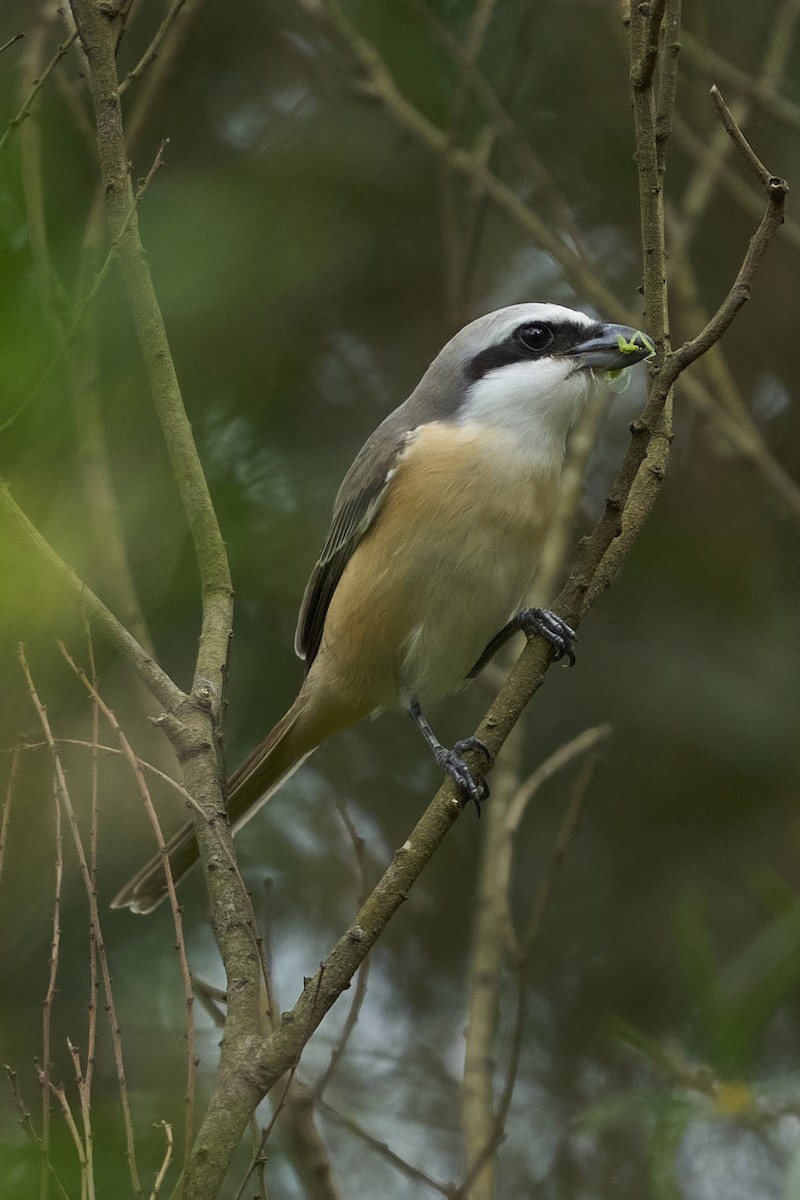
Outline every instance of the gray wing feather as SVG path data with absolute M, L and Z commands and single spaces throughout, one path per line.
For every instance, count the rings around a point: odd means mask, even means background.
M 301 606 L 295 638 L 295 651 L 309 669 L 319 649 L 326 615 L 337 585 L 357 545 L 376 519 L 392 477 L 394 466 L 405 441 L 404 433 L 375 446 L 370 438 L 347 474 L 337 497 L 331 526 L 319 558 L 308 582 Z M 368 460 L 374 474 L 370 480 L 364 467 Z

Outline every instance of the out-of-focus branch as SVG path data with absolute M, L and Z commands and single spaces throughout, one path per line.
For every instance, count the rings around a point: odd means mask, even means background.
M 103 939 L 96 892 L 82 842 L 64 771 L 50 724 L 48 715 L 35 687 L 24 651 L 24 647 L 20 646 L 18 655 L 32 701 L 52 758 L 57 802 L 67 818 L 87 896 L 91 926 L 94 932 L 94 944 L 100 961 L 105 999 L 105 1007 L 108 1016 L 124 1122 L 127 1158 L 133 1192 L 141 1200 L 145 1200 L 139 1177 L 132 1120 L 119 1025 L 111 982 L 111 977 Z
M 0 54 L 25 37 L 24 32 L 19 31 L 14 34 L 4 43 L 0 47 Z
M 453 1195 L 453 1188 L 451 1184 L 437 1180 L 427 1172 L 404 1159 L 384 1142 L 377 1138 L 358 1122 L 342 1113 L 327 1101 L 319 1100 L 319 1107 L 325 1117 L 347 1131 L 416 1185 L 429 1188 L 449 1200 Z
M 20 766 L 22 747 L 16 746 L 12 753 L 10 769 L 0 819 L 0 886 L 2 879 L 5 851 L 11 819 L 11 807 Z
M 62 641 L 57 645 L 64 659 L 89 693 L 95 708 L 101 712 L 118 740 L 121 750 L 135 777 L 142 801 L 155 834 L 164 865 L 167 889 L 172 912 L 177 952 L 184 989 L 184 999 L 186 1007 L 187 1081 L 185 1108 L 184 1146 L 187 1157 L 191 1144 L 197 1080 L 197 1058 L 196 1035 L 193 1011 L 194 999 L 180 907 L 177 898 L 164 837 L 138 759 L 114 713 L 101 697 L 94 684 L 72 658 Z
M 355 29 L 344 14 L 337 0 L 323 0 L 325 9 L 338 34 L 358 61 L 366 78 L 366 86 L 371 93 L 401 125 L 471 186 L 486 194 L 493 203 L 531 236 L 534 242 L 558 264 L 576 291 L 585 296 L 609 319 L 631 322 L 631 314 L 563 240 L 476 156 L 452 144 L 446 133 L 433 123 L 402 94 L 377 49 Z
M 763 208 L 763 201 L 757 191 L 749 186 L 726 162 L 720 162 L 718 169 L 718 177 L 720 184 L 740 208 L 751 216 L 759 217 Z M 688 124 L 677 113 L 674 120 L 674 135 L 676 144 L 700 166 L 707 162 L 709 151 L 707 143 L 695 134 Z M 787 216 L 784 224 L 782 236 L 793 249 L 800 250 L 800 223 Z M 680 229 L 679 220 L 676 216 L 675 226 Z M 671 245 L 671 257 L 674 251 L 674 241 Z
M 187 0 L 174 0 L 171 5 L 154 37 L 139 61 L 119 85 L 118 91 L 121 97 L 133 83 L 135 83 L 157 57 L 176 20 Z
M 17 531 L 43 564 L 72 595 L 79 607 L 83 609 L 107 639 L 127 661 L 131 663 L 152 693 L 169 712 L 177 711 L 185 699 L 184 693 L 180 690 L 108 608 L 61 558 L 31 522 L 13 498 L 5 482 L 0 478 L 0 512 Z
M 719 79 L 754 100 L 764 112 L 796 132 L 800 132 L 800 106 L 784 98 L 778 93 L 775 79 L 754 76 L 731 63 L 708 45 L 703 43 L 687 30 L 682 30 L 681 43 L 688 59 L 705 74 Z M 791 30 L 777 30 L 775 22 L 774 29 L 786 38 L 787 48 L 791 43 Z
M 0 139 L 0 154 L 5 149 L 13 133 L 28 116 L 32 105 L 41 88 L 50 74 L 69 49 L 75 40 L 76 34 L 71 34 L 58 47 L 55 53 L 39 76 L 35 78 L 28 93 L 15 117 L 10 121 L 4 133 Z
M 715 193 L 715 184 L 721 174 L 732 145 L 724 130 L 720 128 L 713 133 L 704 155 L 685 188 L 679 207 L 680 222 L 674 231 L 673 240 L 679 238 L 688 244 Z M 775 89 L 783 74 L 791 52 L 795 27 L 800 17 L 800 5 L 797 0 L 784 0 L 768 26 L 768 39 L 757 74 L 759 86 L 768 89 Z M 749 117 L 750 105 L 743 100 L 733 106 L 733 115 L 739 126 Z M 703 46 L 704 54 L 711 49 Z M 689 44 L 697 46 L 689 37 Z
M 469 1103 L 474 1109 L 472 1127 L 466 1126 L 468 1172 L 453 1193 L 453 1200 L 493 1200 L 495 1194 L 493 1172 L 494 1155 L 503 1142 L 521 1059 L 525 1025 L 525 1004 L 533 948 L 539 933 L 555 879 L 577 827 L 578 820 L 595 764 L 592 757 L 586 765 L 572 793 L 545 872 L 537 887 L 527 928 L 522 939 L 503 940 L 501 926 L 505 922 L 508 931 L 512 930 L 509 895 L 494 896 L 491 902 L 496 914 L 493 929 L 496 943 L 503 945 L 516 982 L 516 1006 L 504 1079 L 495 1103 L 493 1098 L 495 1067 L 491 1044 L 492 1026 L 477 1031 L 487 1041 L 477 1048 L 483 1053 L 476 1063 L 474 1086 L 482 1089 L 482 1095 L 475 1094 Z M 515 828 L 535 790 L 550 772 L 546 763 L 533 774 L 539 781 L 531 788 L 530 781 L 519 788 L 505 807 L 502 822 L 502 842 L 506 842 L 510 822 Z M 585 752 L 603 738 L 602 727 L 580 736 L 577 750 L 571 751 L 572 742 L 558 751 L 547 761 L 555 772 L 577 753 Z M 498 963 L 494 977 L 482 985 L 492 996 L 492 1013 L 498 1005 L 501 976 Z M 506 857 L 502 846 L 496 860 L 499 867 Z M 504 884 L 510 883 L 510 856 L 509 875 Z

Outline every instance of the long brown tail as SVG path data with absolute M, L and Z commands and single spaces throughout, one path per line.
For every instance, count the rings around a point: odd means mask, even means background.
M 228 813 L 234 833 L 241 828 L 299 766 L 327 734 L 319 732 L 318 722 L 302 719 L 307 708 L 307 702 L 302 692 L 294 704 L 229 780 Z M 167 895 L 166 875 L 162 857 L 159 852 L 125 885 L 112 901 L 112 908 L 129 907 L 134 913 L 148 913 L 160 904 Z M 188 822 L 168 842 L 166 847 L 173 879 L 176 883 L 197 862 L 199 853 L 192 822 Z

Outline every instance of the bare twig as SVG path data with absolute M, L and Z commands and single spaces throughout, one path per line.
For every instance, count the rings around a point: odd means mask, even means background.
M 168 785 L 183 799 L 187 806 L 200 811 L 197 803 L 184 786 L 154 765 L 136 755 L 137 765 L 143 770 L 151 773 Z M 55 738 L 55 745 L 72 746 L 100 752 L 119 757 L 124 757 L 124 752 L 118 747 L 109 746 L 100 742 L 96 744 L 83 739 L 61 738 Z M 47 742 L 23 742 L 18 746 L 21 751 L 37 750 L 47 747 Z M 14 753 L 14 749 L 0 748 L 0 753 Z
M 34 551 L 41 562 L 51 570 L 104 635 L 125 659 L 133 665 L 154 696 L 170 711 L 177 710 L 185 698 L 183 693 L 172 681 L 107 607 L 60 557 L 31 522 L 13 498 L 5 482 L 0 478 L 0 510 Z
M 51 1037 L 53 1008 L 58 971 L 61 936 L 61 902 L 63 879 L 63 850 L 61 812 L 56 781 L 54 777 L 53 785 L 55 869 L 54 881 L 52 934 L 50 950 L 48 985 L 42 1008 L 42 1058 L 39 1076 L 42 1093 L 42 1158 L 40 1184 L 41 1200 L 47 1200 L 48 1176 L 47 1164 L 50 1158 L 50 1121 L 51 1109 L 50 1098 L 52 1055 L 52 1042 Z
M 162 1120 L 153 1126 L 155 1128 L 163 1128 L 166 1142 L 164 1158 L 155 1179 L 151 1193 L 150 1200 L 157 1200 L 157 1198 L 171 1162 L 173 1151 L 173 1130 L 171 1125 L 167 1122 Z
M 173 1 L 153 39 L 141 58 L 125 79 L 119 84 L 118 92 L 121 97 L 127 90 L 144 72 L 157 56 L 175 21 L 186 3 L 186 0 L 173 0 Z
M 422 1169 L 410 1163 L 399 1155 L 384 1142 L 374 1136 L 363 1126 L 352 1118 L 343 1114 L 328 1102 L 320 1099 L 319 1106 L 325 1117 L 349 1132 L 415 1184 L 419 1184 L 429 1188 L 447 1198 L 452 1198 L 453 1190 L 450 1184 L 439 1181 Z
M 165 840 L 138 760 L 114 713 L 100 696 L 93 683 L 74 661 L 63 643 L 58 641 L 58 648 L 64 659 L 88 691 L 93 703 L 101 712 L 117 738 L 123 753 L 134 774 L 142 801 L 154 832 L 164 865 L 167 889 L 172 911 L 180 970 L 183 983 L 187 1026 L 187 1081 L 185 1101 L 185 1151 L 187 1158 L 191 1151 L 198 1062 L 193 1011 L 194 998 L 183 929 L 181 910 L 177 897 Z
M 95 1189 L 93 1159 L 93 1138 L 91 1108 L 91 1086 L 83 1070 L 79 1051 L 68 1038 L 67 1045 L 75 1075 L 81 1112 L 81 1121 L 83 1129 L 83 1138 L 79 1135 L 76 1127 L 79 1143 L 79 1158 L 83 1177 L 86 1200 L 95 1200 Z
M 145 177 L 138 184 L 131 208 L 120 232 L 111 242 L 106 257 L 91 286 L 82 298 L 74 314 L 70 326 L 63 334 L 62 339 L 52 358 L 28 392 L 27 396 L 13 413 L 0 426 L 0 434 L 4 433 L 38 397 L 61 365 L 66 353 L 74 343 L 83 324 L 88 310 L 100 291 L 118 254 L 121 240 L 132 221 L 138 205 L 157 172 L 163 165 L 163 154 L 170 141 L 166 138 L 161 144 L 153 162 Z
M 81 1196 L 89 1196 L 89 1191 L 86 1159 L 83 1143 L 68 1101 L 63 1085 L 56 1085 L 50 1080 L 45 1071 L 40 1068 L 38 1072 L 41 1086 L 55 1097 L 58 1103 L 77 1154 L 80 1169 L 81 1181 Z M 42 1194 L 46 1197 L 46 1189 Z
M 50 74 L 69 49 L 77 35 L 73 33 L 62 43 L 58 47 L 55 53 L 42 72 L 33 82 L 30 90 L 17 114 L 10 122 L 0 140 L 0 154 L 5 149 L 13 133 L 28 116 L 38 93 Z M 18 39 L 14 38 L 12 42 Z
M 519 939 L 515 933 L 510 904 L 510 895 L 515 839 L 528 806 L 548 780 L 576 759 L 588 754 L 611 736 L 612 730 L 608 723 L 588 729 L 560 747 L 539 766 L 518 789 L 507 809 L 501 838 L 497 850 L 497 865 L 495 876 L 499 914 L 499 932 L 506 945 L 509 958 L 514 961 L 526 952 L 527 939 Z
M 369 971 L 370 959 L 366 958 L 357 972 L 355 989 L 348 1012 L 338 1037 L 331 1051 L 328 1064 L 313 1085 L 313 1094 L 315 1098 L 320 1098 L 343 1056 L 350 1038 L 356 1026 L 366 995 Z M 369 893 L 369 885 L 364 840 L 358 833 L 344 804 L 338 803 L 337 810 L 352 844 L 360 876 L 360 887 L 358 895 L 359 906 L 364 903 Z
M 540 248 L 558 264 L 571 284 L 609 318 L 631 321 L 629 312 L 586 265 L 581 256 L 573 250 L 531 209 L 477 157 L 451 144 L 447 134 L 435 125 L 401 93 L 378 50 L 357 32 L 344 14 L 337 0 L 323 0 L 327 12 L 339 35 L 350 48 L 366 75 L 370 91 L 396 120 L 469 184 L 488 196 L 494 204 L 524 230 Z
M 709 46 L 700 42 L 689 30 L 682 30 L 681 42 L 687 56 L 705 73 L 718 78 L 756 101 L 763 111 L 796 132 L 800 132 L 800 106 L 779 95 L 775 84 L 762 76 L 756 77 L 731 63 Z
M 97 1028 L 97 999 L 99 987 L 97 955 L 94 932 L 94 928 L 90 925 L 89 984 L 89 1010 L 86 1066 L 84 1083 L 88 1113 L 90 1113 L 90 1100 L 94 1071 Z M 91 784 L 90 853 L 89 867 L 92 886 L 96 892 L 97 880 L 97 857 L 99 806 L 98 801 L 99 751 L 99 706 L 93 701 L 92 709 Z M 87 649 L 93 686 L 97 689 L 97 673 L 90 624 L 85 622 Z M 92 1136 L 87 1114 L 83 1121 L 87 1144 L 87 1159 L 92 1160 Z
M 688 243 L 714 194 L 716 180 L 721 174 L 732 143 L 721 127 L 712 137 L 698 166 L 685 189 L 680 207 L 681 216 L 680 238 Z M 794 31 L 800 15 L 798 0 L 783 0 L 769 24 L 767 43 L 761 58 L 757 74 L 759 86 L 775 89 L 783 74 L 792 48 Z M 736 104 L 735 117 L 740 126 L 748 117 L 750 106 L 746 100 Z M 691 36 L 687 45 L 692 46 Z
M 730 166 L 724 162 L 720 162 L 717 172 L 720 183 L 728 194 L 745 213 L 760 218 L 763 210 L 763 200 L 760 194 L 753 188 Z M 695 134 L 689 125 L 676 114 L 674 121 L 674 136 L 676 144 L 700 166 L 706 165 L 709 157 L 708 144 Z M 794 250 L 800 250 L 800 223 L 787 217 L 783 226 L 782 237 Z M 681 218 L 677 218 L 679 230 Z
M 757 173 L 767 197 L 767 204 L 760 224 L 751 240 L 733 286 L 703 330 L 668 357 L 658 374 L 656 386 L 661 388 L 674 382 L 682 371 L 720 340 L 742 306 L 747 302 L 755 275 L 769 244 L 783 222 L 785 199 L 789 189 L 785 180 L 771 174 L 753 151 L 716 88 L 712 90 L 715 103 L 728 131 L 751 169 Z
M 0 47 L 0 54 L 25 37 L 24 31 L 18 31 L 13 35 L 4 43 Z
M 0 820 L 0 885 L 2 878 L 5 850 L 10 823 L 12 802 L 15 786 L 19 771 L 20 763 L 20 758 L 22 747 L 18 745 L 13 749 L 9 774 Z
M 718 115 L 727 133 L 764 189 L 768 189 L 773 179 L 770 173 L 761 161 L 743 134 L 733 115 L 724 100 L 716 84 L 709 90 Z
M 51 1161 L 44 1155 L 43 1144 L 33 1125 L 30 1113 L 25 1104 L 19 1089 L 17 1072 L 9 1065 L 5 1064 L 4 1069 L 9 1080 L 14 1102 L 20 1114 L 20 1124 L 24 1131 L 30 1136 L 43 1158 L 51 1179 L 55 1184 L 63 1200 L 71 1200 Z
M 480 1185 L 486 1167 L 503 1141 L 521 1060 L 526 1022 L 526 998 L 532 951 L 539 932 L 555 879 L 576 829 L 582 806 L 595 764 L 593 757 L 587 763 L 574 788 L 552 851 L 546 871 L 536 891 L 528 928 L 524 937 L 517 946 L 512 963 L 516 981 L 516 1004 L 505 1076 L 494 1115 L 483 1142 L 472 1154 L 469 1169 L 461 1183 L 452 1193 L 452 1200 L 463 1200 L 480 1195 Z M 504 902 L 508 908 L 508 895 Z
M 136 1157 L 135 1142 L 125 1071 L 120 1029 L 111 984 L 111 977 L 102 932 L 96 896 L 77 821 L 45 706 L 41 702 L 32 679 L 23 647 L 20 645 L 18 655 L 29 691 L 53 759 L 56 787 L 59 801 L 68 819 L 89 904 L 90 917 L 102 973 L 106 1006 L 110 1027 L 125 1130 L 127 1159 L 134 1194 L 142 1200 L 144 1196 L 139 1179 Z

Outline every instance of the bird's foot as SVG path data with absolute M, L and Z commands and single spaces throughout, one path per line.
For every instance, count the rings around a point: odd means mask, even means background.
M 535 635 L 545 638 L 554 648 L 554 656 L 556 660 L 566 657 L 571 667 L 575 662 L 574 644 L 577 639 L 577 632 L 548 608 L 532 607 L 521 610 L 515 617 L 515 621 L 528 638 Z
M 493 761 L 493 755 L 481 740 L 474 736 L 457 742 L 450 751 L 444 747 L 435 755 L 441 769 L 454 780 L 465 801 L 472 802 L 480 816 L 482 803 L 488 799 L 490 794 L 489 787 L 482 775 L 470 768 L 464 759 L 463 754 L 468 751 L 479 751 L 485 755 L 489 766 Z

